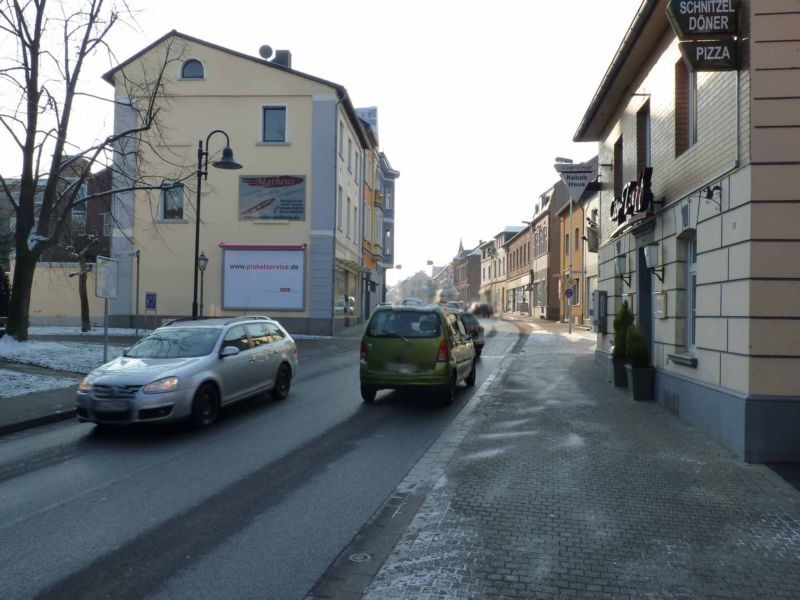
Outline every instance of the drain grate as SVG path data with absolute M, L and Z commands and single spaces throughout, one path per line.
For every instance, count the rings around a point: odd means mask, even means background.
M 367 553 L 353 553 L 348 558 L 351 562 L 358 563 L 365 563 L 371 560 L 372 556 Z

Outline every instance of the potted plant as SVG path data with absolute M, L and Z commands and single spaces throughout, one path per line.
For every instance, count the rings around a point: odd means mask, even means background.
M 623 387 L 627 386 L 627 381 L 625 369 L 626 353 L 626 342 L 628 329 L 633 324 L 634 318 L 627 301 L 623 301 L 619 311 L 613 320 L 613 324 L 615 336 L 609 357 L 609 381 L 612 381 L 616 387 Z
M 625 366 L 629 388 L 634 400 L 653 400 L 654 368 L 651 366 L 649 344 L 640 327 L 633 325 L 628 330 L 626 342 L 627 362 Z

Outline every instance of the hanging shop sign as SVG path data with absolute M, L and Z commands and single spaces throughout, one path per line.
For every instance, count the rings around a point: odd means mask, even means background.
M 578 202 L 589 183 L 597 179 L 597 162 L 587 162 L 585 163 L 556 163 L 554 167 L 567 187 L 573 200 Z
M 622 191 L 622 196 L 613 200 L 611 204 L 610 218 L 620 225 L 624 224 L 630 216 L 642 214 L 646 214 L 651 211 L 653 200 L 653 195 L 651 189 L 652 173 L 653 167 L 645 167 L 641 172 L 637 181 L 632 181 L 625 185 Z
M 279 175 L 275 176 L 239 176 L 239 221 L 268 221 L 272 220 L 289 221 L 305 221 L 306 176 Z
M 724 40 L 690 41 L 680 41 L 679 47 L 684 60 L 691 71 L 729 71 L 738 69 L 737 50 L 737 43 L 733 38 Z
M 712 36 L 736 35 L 738 31 L 738 12 L 739 4 L 738 0 L 670 0 L 666 12 L 668 18 L 679 39 L 707 39 Z

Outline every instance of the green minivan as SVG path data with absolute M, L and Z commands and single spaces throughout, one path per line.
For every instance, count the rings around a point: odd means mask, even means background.
M 370 318 L 361 341 L 360 358 L 360 374 L 361 394 L 364 402 L 373 403 L 379 389 L 428 388 L 437 390 L 445 402 L 452 403 L 455 398 L 456 385 L 463 381 L 469 386 L 475 385 L 475 352 L 472 340 L 459 314 L 440 306 L 384 306 L 376 309 Z

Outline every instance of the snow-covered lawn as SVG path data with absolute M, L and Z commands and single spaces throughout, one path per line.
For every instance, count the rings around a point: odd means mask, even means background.
M 0 398 L 6 398 L 36 392 L 54 389 L 72 387 L 76 385 L 77 379 L 69 379 L 65 378 L 44 376 L 18 372 L 4 369 L 0 369 Z
M 29 335 L 72 335 L 95 336 L 104 336 L 104 327 L 95 327 L 87 332 L 81 332 L 80 327 L 54 326 L 31 326 L 28 331 Z M 136 335 L 136 329 L 120 328 L 109 328 L 108 332 L 109 336 L 132 336 Z M 150 332 L 140 328 L 139 335 L 142 336 Z
M 81 373 L 86 373 L 103 364 L 103 343 L 98 344 L 79 342 L 59 342 L 31 340 L 24 342 L 18 342 L 9 336 L 4 336 L 0 341 L 0 358 L 10 361 L 36 365 L 66 371 Z M 124 348 L 109 346 L 108 351 L 108 361 L 121 355 Z

